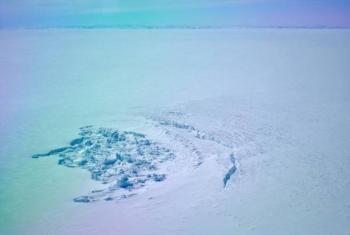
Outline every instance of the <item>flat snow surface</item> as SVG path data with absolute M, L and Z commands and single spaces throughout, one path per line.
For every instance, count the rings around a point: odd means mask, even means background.
M 256 234 L 260 235 L 309 234 L 350 234 L 350 30 L 282 29 L 178 30 L 2 30 L 0 34 L 0 234 L 9 235 L 81 235 L 197 235 Z

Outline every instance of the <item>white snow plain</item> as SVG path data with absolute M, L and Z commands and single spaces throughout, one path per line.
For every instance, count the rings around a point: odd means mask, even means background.
M 350 29 L 286 29 L 136 30 L 118 29 L 75 30 L 53 29 L 49 30 L 0 30 L 0 143 L 0 234 L 11 235 L 51 234 L 56 235 L 110 235 L 114 234 L 129 235 L 167 234 L 171 235 L 282 234 L 350 234 Z M 108 140 L 95 131 L 102 130 L 144 134 L 146 138 L 157 144 L 169 150 L 176 157 L 157 162 L 155 173 L 166 174 L 164 181 L 148 180 L 143 187 L 109 189 L 109 184 L 120 185 L 119 175 L 114 174 L 114 168 L 107 169 L 100 181 L 91 180 L 91 171 L 78 167 L 87 149 L 83 146 L 61 153 L 74 168 L 58 165 L 59 156 L 49 154 L 34 160 L 31 156 L 69 145 L 70 140 L 78 138 L 81 127 L 92 125 L 93 140 L 104 144 L 99 153 L 114 154 L 118 149 L 106 147 Z M 83 195 L 94 196 L 91 203 L 77 203 L 72 200 Z M 138 140 L 132 139 L 123 148 L 134 154 Z M 104 190 L 95 197 L 91 190 Z M 123 167 L 128 170 L 133 165 L 123 162 Z M 117 177 L 109 182 L 108 175 Z M 147 157 L 153 163 L 153 157 Z

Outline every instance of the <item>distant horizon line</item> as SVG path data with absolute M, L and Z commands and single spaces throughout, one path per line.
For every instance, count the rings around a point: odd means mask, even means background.
M 151 25 L 137 25 L 132 24 L 128 25 L 81 25 L 59 26 L 36 26 L 26 27 L 22 26 L 10 27 L 1 27 L 0 25 L 0 30 L 11 30 L 26 29 L 30 30 L 51 29 L 242 29 L 246 28 L 267 29 L 350 29 L 350 26 L 322 26 L 324 25 L 318 26 L 231 26 L 209 25 Z

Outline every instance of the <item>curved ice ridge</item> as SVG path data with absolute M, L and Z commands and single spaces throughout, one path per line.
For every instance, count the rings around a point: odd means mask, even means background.
M 208 135 L 207 133 L 192 126 L 187 124 L 184 124 L 173 121 L 163 121 L 158 123 L 161 125 L 166 126 L 170 126 L 176 128 L 183 129 L 194 132 L 194 136 L 197 138 L 205 140 L 209 140 L 217 143 L 225 147 L 232 148 L 233 150 L 233 146 L 222 141 L 218 139 L 211 135 Z M 230 160 L 233 165 L 226 174 L 224 178 L 223 177 L 224 188 L 231 177 L 236 171 L 237 170 L 237 166 L 234 154 L 234 152 L 233 151 L 230 155 Z
M 133 132 L 119 132 L 116 130 L 104 128 L 94 128 L 90 126 L 80 128 L 80 137 L 71 141 L 69 146 L 55 149 L 43 154 L 36 154 L 31 157 L 36 158 L 54 155 L 59 155 L 58 164 L 70 167 L 77 167 L 85 169 L 91 172 L 92 179 L 109 185 L 107 189 L 101 190 L 93 190 L 89 196 L 82 196 L 74 199 L 75 202 L 88 202 L 95 201 L 102 197 L 108 201 L 116 198 L 113 193 L 117 190 L 123 189 L 128 191 L 132 191 L 143 187 L 152 181 L 159 182 L 166 179 L 166 175 L 158 172 L 158 165 L 169 159 L 172 159 L 176 156 L 168 149 L 163 147 L 158 143 L 153 142 L 147 139 L 145 135 Z M 135 194 L 121 195 L 120 198 L 126 198 Z

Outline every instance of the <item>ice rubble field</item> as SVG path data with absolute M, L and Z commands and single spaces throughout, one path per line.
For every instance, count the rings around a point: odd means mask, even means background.
M 84 234 L 88 235 L 107 234 L 139 235 L 148 234 L 350 234 L 350 228 L 350 34 L 350 30 L 271 29 L 186 30 L 4 30 L 0 32 L 0 92 L 0 140 L 2 144 L 0 151 L 0 234 Z

